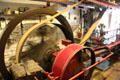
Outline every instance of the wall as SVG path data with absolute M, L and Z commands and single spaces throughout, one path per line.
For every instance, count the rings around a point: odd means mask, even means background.
M 119 30 L 116 30 L 120 28 L 120 13 L 119 15 L 120 11 L 119 9 L 108 9 L 104 14 L 101 20 L 98 25 L 102 23 L 103 24 L 106 26 L 104 29 L 105 32 L 107 32 L 104 36 L 104 37 L 106 40 L 105 39 L 104 44 L 109 44 L 115 41 L 116 41 L 116 35 L 118 31 Z M 96 29 L 99 31 L 99 30 L 98 26 Z

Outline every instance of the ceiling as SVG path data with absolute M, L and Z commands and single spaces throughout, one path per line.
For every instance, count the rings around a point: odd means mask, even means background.
M 12 9 L 16 9 L 20 7 L 29 7 L 31 9 L 42 7 L 46 5 L 46 2 L 42 2 L 41 0 L 0 0 L 0 8 L 8 8 L 8 7 Z M 116 4 L 117 2 L 119 5 L 120 1 L 120 0 L 116 0 Z M 101 1 L 109 1 L 107 0 L 98 0 Z M 48 0 L 44 0 L 42 1 L 46 1 Z M 58 1 L 60 0 L 56 0 Z

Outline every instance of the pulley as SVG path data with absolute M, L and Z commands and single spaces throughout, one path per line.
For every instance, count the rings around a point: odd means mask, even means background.
M 12 80 L 11 76 L 5 65 L 4 56 L 4 54 L 5 46 L 10 35 L 16 26 L 23 20 L 31 16 L 43 14 L 49 15 L 53 15 L 56 14 L 56 11 L 54 11 L 50 8 L 41 8 L 39 9 L 38 9 L 27 11 L 21 14 L 16 16 L 9 22 L 4 30 L 1 34 L 0 37 L 0 70 L 2 74 L 2 76 L 3 76 L 5 80 Z M 65 18 L 61 15 L 57 16 L 56 19 L 58 19 L 58 20 L 61 24 L 54 24 L 59 26 L 57 27 L 60 27 L 61 30 L 63 30 L 63 34 L 64 32 L 67 37 L 67 39 L 69 39 L 73 41 L 73 35 L 72 30 L 69 24 Z M 62 26 L 60 25 L 62 24 Z M 68 34 L 69 32 L 69 36 Z
M 59 79 L 57 80 L 67 80 L 81 71 L 85 68 L 95 63 L 95 55 L 93 50 L 89 48 L 87 48 L 83 46 L 81 46 L 77 44 L 73 44 L 69 45 L 65 48 L 62 50 L 57 53 L 59 54 L 57 54 L 53 64 L 52 71 L 55 77 L 59 77 Z M 82 80 L 86 79 L 89 80 L 92 72 L 94 70 L 92 69 L 90 70 L 84 74 L 82 75 L 77 79 Z M 90 61 L 90 64 L 87 63 Z

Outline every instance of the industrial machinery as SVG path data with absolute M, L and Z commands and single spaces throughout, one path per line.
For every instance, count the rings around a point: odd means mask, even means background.
M 84 2 L 83 0 L 80 1 L 69 7 L 58 13 L 55 11 L 51 10 L 51 8 L 44 8 L 28 11 L 27 11 L 24 13 L 17 16 L 10 21 L 7 26 L 3 32 L 0 36 L 0 72 L 1 72 L 4 79 L 7 80 L 11 80 L 15 79 L 20 80 L 35 80 L 36 78 L 40 80 L 84 80 L 90 80 L 91 76 L 95 66 L 100 63 L 107 59 L 111 56 L 113 55 L 113 51 L 114 49 L 118 49 L 120 45 L 120 41 L 117 41 L 113 43 L 95 48 L 91 48 L 84 46 L 84 45 L 89 38 L 96 27 L 96 26 L 100 20 L 106 8 L 104 8 L 100 14 L 97 19 L 92 25 L 79 44 L 75 43 L 74 42 L 73 37 L 73 33 L 71 27 L 67 21 L 61 14 L 66 11 Z M 42 61 L 47 64 L 44 65 L 40 65 L 43 63 L 36 63 L 38 62 L 34 60 L 32 61 L 30 60 L 26 61 L 23 65 L 21 62 L 21 57 L 20 55 L 22 51 L 22 48 L 29 35 L 35 30 L 45 26 L 48 24 L 46 22 L 51 20 L 53 19 L 55 18 L 62 24 L 58 24 L 54 23 L 53 25 L 55 25 L 60 28 L 62 32 L 63 32 L 67 40 L 62 40 L 62 44 L 66 46 L 63 49 L 57 48 L 53 51 L 46 52 L 43 56 L 44 57 Z M 6 43 L 11 33 L 18 23 L 20 23 L 22 20 L 34 15 L 41 15 L 39 14 L 49 15 L 53 16 L 43 21 L 42 22 L 31 27 L 23 34 L 19 42 L 18 43 L 16 51 L 16 63 L 12 66 L 11 66 L 10 70 L 7 70 L 4 59 L 4 52 Z M 97 57 L 100 56 L 104 58 L 101 60 L 96 61 L 96 57 Z M 97 3 L 97 1 L 95 1 L 87 0 L 91 2 Z M 104 52 L 106 52 L 107 53 L 102 55 L 100 54 Z M 108 7 L 116 7 L 112 5 Z M 48 47 L 47 49 L 46 47 L 44 51 L 47 51 Z M 26 65 L 29 70 L 27 72 Z

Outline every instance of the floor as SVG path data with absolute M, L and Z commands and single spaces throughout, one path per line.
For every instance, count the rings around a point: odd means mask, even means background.
M 105 71 L 101 71 L 97 69 L 95 69 L 95 71 L 93 73 L 92 79 L 90 80 L 120 80 L 120 61 L 116 61 L 118 62 L 112 63 L 112 64 L 109 69 L 108 69 Z

